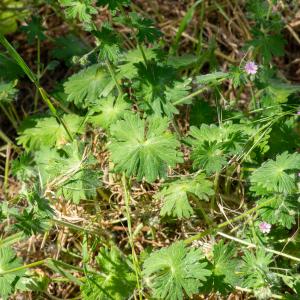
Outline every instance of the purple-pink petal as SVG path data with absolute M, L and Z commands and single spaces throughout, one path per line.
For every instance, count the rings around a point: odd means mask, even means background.
M 262 233 L 269 233 L 271 229 L 271 224 L 270 224 L 266 222 L 263 222 L 259 224 L 259 228 Z
M 253 75 L 257 73 L 258 67 L 256 63 L 252 61 L 248 61 L 250 62 L 247 62 L 244 68 L 245 72 L 250 75 Z

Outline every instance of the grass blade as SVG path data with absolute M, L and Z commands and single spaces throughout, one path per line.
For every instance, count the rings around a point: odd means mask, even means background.
M 18 53 L 15 49 L 8 41 L 4 36 L 4 35 L 0 33 L 0 43 L 3 45 L 10 55 L 17 63 L 32 82 L 36 85 L 37 85 L 37 79 L 35 75 L 31 70 L 23 59 Z
M 68 135 L 72 142 L 73 138 L 73 137 L 65 122 L 63 120 L 58 114 L 47 93 L 39 84 L 39 83 L 35 75 L 23 59 L 15 49 L 8 41 L 4 36 L 4 35 L 0 33 L 0 42 L 5 48 L 13 59 L 14 59 L 28 77 L 35 85 L 36 87 L 39 91 L 42 97 L 42 98 L 47 105 L 51 112 L 57 119 L 59 123 L 61 123 Z
M 179 46 L 179 42 L 182 35 L 191 21 L 195 13 L 196 9 L 199 4 L 201 4 L 202 0 L 198 0 L 192 5 L 186 13 L 181 22 L 180 23 L 180 24 L 175 37 L 172 43 L 171 49 L 170 50 L 170 54 L 173 55 L 177 52 Z

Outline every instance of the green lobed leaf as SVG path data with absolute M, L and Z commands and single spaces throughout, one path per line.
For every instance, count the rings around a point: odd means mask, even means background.
M 101 248 L 97 257 L 96 258 L 97 263 L 102 273 L 101 275 L 90 275 L 86 277 L 86 280 L 81 288 L 82 294 L 84 300 L 124 300 L 129 298 L 132 294 L 136 284 L 136 280 L 135 275 L 133 271 L 129 266 L 125 260 L 120 256 L 120 251 L 113 247 L 114 248 L 109 249 L 105 248 Z
M 250 250 L 245 250 L 243 258 L 243 264 L 241 268 L 241 273 L 243 276 L 243 286 L 248 288 L 257 289 L 264 287 L 267 287 L 270 282 L 272 274 L 269 268 L 269 266 L 273 261 L 271 253 L 266 253 L 264 249 L 259 248 L 254 252 Z
M 93 156 L 87 153 L 82 143 L 75 141 L 73 143 L 67 144 L 60 150 L 41 148 L 41 150 L 35 153 L 35 160 L 43 185 L 47 185 L 50 188 L 56 190 L 57 196 L 62 196 L 67 200 L 77 203 L 81 200 L 85 200 L 93 198 L 96 196 L 96 190 L 101 186 L 100 173 L 94 166 L 98 163 Z
M 191 157 L 193 161 L 193 166 L 196 168 L 200 168 L 205 170 L 207 174 L 218 172 L 226 165 L 229 158 L 242 152 L 248 140 L 247 132 L 242 132 L 241 125 L 228 123 L 225 123 L 221 126 L 202 124 L 200 128 L 192 126 L 187 141 L 192 147 Z
M 108 60 L 116 64 L 120 57 L 121 52 L 120 47 L 120 39 L 117 33 L 116 32 L 109 23 L 105 23 L 101 25 L 101 30 L 96 31 L 92 31 L 93 34 L 96 38 L 99 45 L 99 58 L 103 60 Z
M 290 154 L 288 152 L 284 152 L 283 154 L 277 155 L 275 160 L 269 160 L 265 162 L 257 169 L 253 172 L 250 178 L 252 185 L 252 190 L 257 191 L 257 194 L 263 194 L 267 192 L 278 192 L 282 193 L 289 194 L 296 191 L 296 180 L 300 167 L 300 154 L 296 153 Z
M 121 119 L 124 115 L 126 113 L 130 111 L 130 104 L 121 98 L 115 99 L 114 97 L 110 96 L 105 99 L 101 99 L 100 103 L 96 106 L 91 108 L 91 114 L 94 114 L 93 115 L 89 117 L 89 121 L 95 126 L 99 126 L 105 129 L 109 129 L 110 125 Z
M 67 7 L 65 9 L 65 13 L 67 18 L 74 19 L 78 18 L 80 22 L 87 22 L 87 23 L 91 22 L 92 16 L 92 15 L 97 13 L 97 11 L 93 6 L 94 0 L 59 0 L 59 2 L 63 7 Z
M 56 118 L 52 117 L 42 117 L 44 118 L 34 119 L 33 120 L 34 125 L 28 126 L 25 122 L 24 127 L 26 127 L 20 130 L 18 139 L 17 137 L 18 144 L 23 146 L 26 151 L 34 150 L 38 150 L 42 147 L 48 146 L 50 147 L 55 146 L 60 147 L 69 141 L 69 137 L 64 128 L 61 124 L 57 122 Z M 84 133 L 84 129 L 83 118 L 74 114 L 68 114 L 63 116 L 63 120 L 67 125 L 72 135 Z
M 176 106 L 176 102 L 184 98 L 188 95 L 191 88 L 191 79 L 187 78 L 177 79 L 176 70 L 170 66 L 152 61 L 150 61 L 147 67 L 142 63 L 136 64 L 138 71 L 138 76 L 134 78 L 133 84 L 140 107 L 147 112 L 156 114 L 157 115 L 167 115 L 170 119 L 175 114 L 179 114 Z M 191 103 L 190 99 L 181 102 L 180 104 Z
M 274 200 L 267 206 L 262 207 L 259 211 L 260 217 L 266 222 L 278 226 L 282 226 L 291 229 L 294 224 L 296 224 L 296 219 L 300 211 L 300 205 L 299 201 L 298 196 L 294 196 L 276 195 Z M 263 198 L 258 201 L 258 204 L 262 203 L 267 200 Z
M 44 34 L 45 28 L 42 26 L 41 21 L 42 21 L 40 17 L 34 16 L 33 16 L 30 22 L 27 23 L 27 25 L 22 27 L 21 29 L 26 33 L 28 40 L 29 44 L 34 44 L 38 38 L 41 42 L 42 41 L 46 39 L 46 35 Z
M 16 224 L 14 224 L 14 227 L 18 230 L 24 232 L 24 234 L 28 236 L 29 237 L 33 235 L 35 235 L 39 233 L 43 233 L 50 228 L 49 223 L 50 219 L 47 217 L 40 214 L 36 213 L 32 210 L 25 210 L 20 214 L 16 215 Z
M 15 98 L 17 94 L 18 90 L 15 88 L 18 82 L 17 80 L 6 82 L 8 81 L 4 81 L 0 80 L 0 104 L 5 105 L 13 101 Z
M 214 245 L 213 250 L 213 261 L 212 259 L 213 267 L 213 285 L 215 290 L 221 292 L 219 293 L 225 294 L 234 289 L 235 285 L 238 285 L 238 279 L 239 261 L 235 258 L 236 254 L 236 249 L 233 243 L 226 244 L 225 245 L 223 239 Z
M 8 299 L 8 296 L 12 294 L 15 290 L 15 286 L 20 279 L 24 273 L 24 269 L 16 272 L 10 273 L 1 276 L 1 272 L 3 272 L 22 266 L 21 259 L 17 258 L 15 253 L 11 248 L 5 247 L 0 247 L 0 295 L 2 298 L 4 300 Z
M 183 218 L 189 218 L 193 213 L 193 209 L 189 202 L 189 195 L 192 194 L 200 200 L 208 201 L 210 196 L 214 195 L 214 191 L 212 188 L 212 183 L 208 180 L 206 180 L 204 174 L 200 174 L 196 178 L 186 179 L 183 178 L 172 182 L 164 187 L 155 197 L 159 199 L 163 199 L 163 205 L 160 213 L 162 216 L 167 215 L 171 215 L 180 219 Z
M 166 118 L 150 117 L 146 120 L 140 119 L 139 115 L 126 114 L 124 120 L 118 121 L 111 126 L 111 142 L 108 146 L 112 160 L 116 165 L 115 170 L 118 172 L 125 172 L 127 176 L 136 176 L 138 180 L 142 180 L 144 176 L 146 181 L 152 182 L 159 178 L 164 178 L 167 174 L 168 167 L 174 167 L 177 163 L 182 162 L 182 153 L 177 150 L 180 144 L 173 135 L 168 130 L 168 121 Z
M 137 34 L 136 35 L 139 42 L 146 42 L 153 43 L 161 36 L 161 32 L 155 27 L 153 22 L 151 19 L 147 19 L 141 16 L 134 12 L 129 13 L 131 23 L 130 25 L 137 30 Z
M 138 76 L 138 70 L 139 72 L 138 64 L 143 62 L 144 61 L 142 53 L 141 53 L 140 49 L 134 49 L 128 51 L 124 54 L 123 55 L 122 64 L 119 65 L 118 68 L 120 75 L 120 77 L 124 77 L 128 79 L 131 79 L 137 76 Z M 143 51 L 145 54 L 146 58 L 150 61 L 154 59 L 155 60 L 156 59 L 158 54 L 156 53 L 155 48 L 147 48 L 142 46 Z
M 88 107 L 95 102 L 101 97 L 107 97 L 109 93 L 113 90 L 115 84 L 111 77 L 106 70 L 101 65 L 95 64 L 71 76 L 64 84 L 65 93 L 68 95 L 66 100 L 69 102 L 73 102 L 78 108 L 84 108 Z
M 203 255 L 199 249 L 191 248 L 187 248 L 183 241 L 173 243 L 171 246 L 153 252 L 145 261 L 143 267 L 143 275 L 147 284 L 149 285 L 155 298 L 170 300 L 181 300 L 185 298 L 185 294 L 190 297 L 198 292 L 199 288 L 203 285 L 207 277 L 211 275 L 211 272 L 206 268 L 207 263 L 203 261 Z
M 251 40 L 248 44 L 254 47 L 258 53 L 261 53 L 261 56 L 265 59 L 265 63 L 269 63 L 273 57 L 274 56 L 283 56 L 284 54 L 284 47 L 286 43 L 286 42 L 282 35 L 278 33 L 279 34 L 267 34 L 263 32 L 258 30 L 254 30 L 254 34 L 255 36 L 253 40 Z

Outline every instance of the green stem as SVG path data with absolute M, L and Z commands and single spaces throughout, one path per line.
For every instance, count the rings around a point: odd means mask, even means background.
M 2 240 L 0 240 L 0 247 L 6 247 L 15 243 L 25 238 L 24 234 L 22 232 L 18 232 L 18 233 L 12 235 Z
M 132 30 L 134 38 L 138 47 L 138 48 L 142 55 L 145 65 L 148 66 L 148 61 L 143 48 L 142 47 L 137 38 L 136 35 L 133 30 Z M 121 6 L 123 5 L 118 5 L 119 10 L 120 9 L 122 15 L 126 20 L 127 18 L 127 16 L 125 11 L 123 7 Z M 130 22 L 131 24 L 131 21 L 129 18 Z
M 178 105 L 183 104 L 188 100 L 189 100 L 194 97 L 202 93 L 210 88 L 210 86 L 206 86 L 204 87 L 203 87 L 190 94 L 189 95 L 182 98 L 174 102 L 173 105 Z M 228 78 L 222 78 L 217 81 L 217 83 L 221 83 Z
M 18 153 L 21 152 L 20 148 L 13 143 L 5 133 L 1 130 L 0 131 L 0 139 L 1 139 L 8 144 L 10 144 Z
M 216 202 L 219 186 L 219 179 L 220 175 L 218 171 L 215 175 L 214 184 L 214 190 L 215 194 L 213 196 L 211 200 L 211 204 L 210 208 L 212 216 L 214 215 L 215 204 Z
M 67 227 L 76 231 L 84 233 L 84 232 L 87 233 L 97 236 L 105 236 L 105 239 L 111 239 L 112 237 L 110 233 L 104 230 L 99 230 L 98 227 L 96 231 L 96 229 L 88 229 L 78 225 L 54 218 L 53 217 L 52 222 L 57 224 L 63 226 Z
M 149 65 L 148 60 L 146 56 L 145 52 L 143 48 L 137 39 L 136 37 L 136 42 L 141 53 L 145 64 L 147 66 Z
M 45 263 L 49 262 L 67 269 L 70 269 L 75 270 L 82 273 L 85 273 L 85 270 L 79 267 L 74 266 L 61 261 L 60 261 L 53 259 L 46 259 L 47 261 Z M 89 271 L 88 272 L 88 273 L 96 275 L 100 275 L 97 272 Z
M 44 101 L 48 106 L 52 114 L 56 117 L 59 122 L 60 123 L 61 123 L 65 130 L 71 141 L 75 140 L 74 139 L 71 133 L 63 119 L 58 115 L 57 111 L 53 105 L 47 93 L 42 87 L 38 87 L 40 93 Z
M 110 74 L 115 83 L 118 90 L 119 96 L 123 96 L 123 92 L 121 86 L 119 84 L 118 80 L 117 80 L 115 72 L 109 60 L 107 58 L 106 61 L 105 61 Z
M 217 232 L 217 235 L 219 235 L 223 237 L 237 242 L 248 247 L 257 248 L 257 245 L 253 243 L 248 242 L 235 237 L 229 235 L 222 232 Z M 259 246 L 259 247 L 264 249 L 267 252 L 271 253 L 287 258 L 295 261 L 300 262 L 300 258 L 287 254 L 286 253 L 271 249 L 263 246 Z
M 253 91 L 253 88 L 251 84 L 250 83 L 250 87 L 251 99 L 250 104 L 252 101 L 253 105 L 253 106 L 255 110 L 259 109 L 259 103 L 257 103 L 255 95 Z
M 18 126 L 16 121 L 13 115 L 5 108 L 3 104 L 0 104 L 0 108 L 1 108 L 8 119 L 16 130 L 17 130 Z
M 252 151 L 259 143 L 268 132 L 268 131 L 271 127 L 276 122 L 281 118 L 290 114 L 293 113 L 293 109 L 292 111 L 284 112 L 281 114 L 274 117 L 268 122 L 264 125 L 248 139 L 250 141 L 245 145 L 244 149 L 239 157 L 237 157 L 237 161 L 239 161 L 240 166 L 243 162 L 248 156 Z M 251 142 L 254 141 L 256 136 L 259 136 L 257 140 L 253 143 Z M 248 147 L 249 149 L 246 148 Z
M 201 201 L 196 197 L 193 195 L 191 195 L 191 198 L 193 198 L 197 204 L 197 207 L 200 211 L 205 221 L 208 226 L 212 226 L 213 224 L 213 223 L 205 211 L 205 210 L 202 205 Z
M 4 193 L 6 196 L 7 198 L 8 194 L 8 185 L 9 169 L 9 162 L 11 149 L 11 145 L 9 144 L 7 144 L 7 148 L 6 155 L 5 164 L 4 181 Z
M 37 267 L 37 266 L 45 264 L 49 259 L 47 258 L 39 261 L 34 262 L 30 264 L 25 265 L 15 268 L 5 271 L 0 272 L 0 276 L 21 271 L 25 269 L 34 268 L 32 267 Z
M 46 265 L 51 262 L 60 266 L 64 267 L 68 269 L 71 269 L 84 273 L 84 270 L 81 268 L 74 266 L 68 264 L 60 261 L 55 260 L 51 258 L 48 258 L 41 260 L 28 264 L 16 268 L 12 268 L 12 269 L 0 272 L 0 276 L 17 272 L 27 269 L 36 267 L 42 265 Z M 90 271 L 87 271 L 92 274 L 99 275 L 98 273 Z
M 122 179 L 122 183 L 124 194 L 124 198 L 126 210 L 126 214 L 128 227 L 129 242 L 131 247 L 132 253 L 134 271 L 135 271 L 137 286 L 140 300 L 142 300 L 143 299 L 141 287 L 140 282 L 140 276 L 141 272 L 139 264 L 137 255 L 135 251 L 134 244 L 134 240 L 132 230 L 131 218 L 130 203 L 131 196 L 127 187 L 126 175 L 123 172 Z
M 270 198 L 272 199 L 269 199 L 247 211 L 238 216 L 235 217 L 231 219 L 216 226 L 209 228 L 206 230 L 202 232 L 188 238 L 184 240 L 184 243 L 187 244 L 191 244 L 193 241 L 198 240 L 209 234 L 210 234 L 230 224 L 238 221 L 249 216 L 249 214 L 258 210 L 261 208 L 266 206 L 271 203 L 276 199 L 274 198 Z
M 174 106 L 179 105 L 184 103 L 188 100 L 200 94 L 209 89 L 209 87 L 203 87 L 187 96 L 184 97 L 178 100 L 173 103 Z
M 40 68 L 40 40 L 41 39 L 37 38 L 37 75 L 36 75 L 38 86 L 40 85 L 40 73 L 41 75 Z M 34 99 L 34 111 L 38 110 L 37 109 L 39 92 L 38 94 L 38 89 L 37 87 Z
M 15 117 L 16 121 L 20 124 L 21 122 L 20 118 L 13 104 L 11 102 L 10 104 L 10 109 L 12 113 Z

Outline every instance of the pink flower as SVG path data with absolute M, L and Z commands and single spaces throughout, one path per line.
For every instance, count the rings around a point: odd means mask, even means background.
M 297 115 L 300 115 L 300 111 L 299 112 L 298 110 Z
M 255 62 L 251 61 L 247 62 L 244 68 L 245 72 L 250 75 L 253 75 L 257 73 L 258 67 Z
M 268 234 L 270 232 L 271 228 L 271 224 L 270 224 L 266 222 L 263 222 L 259 224 L 259 228 L 262 233 Z

